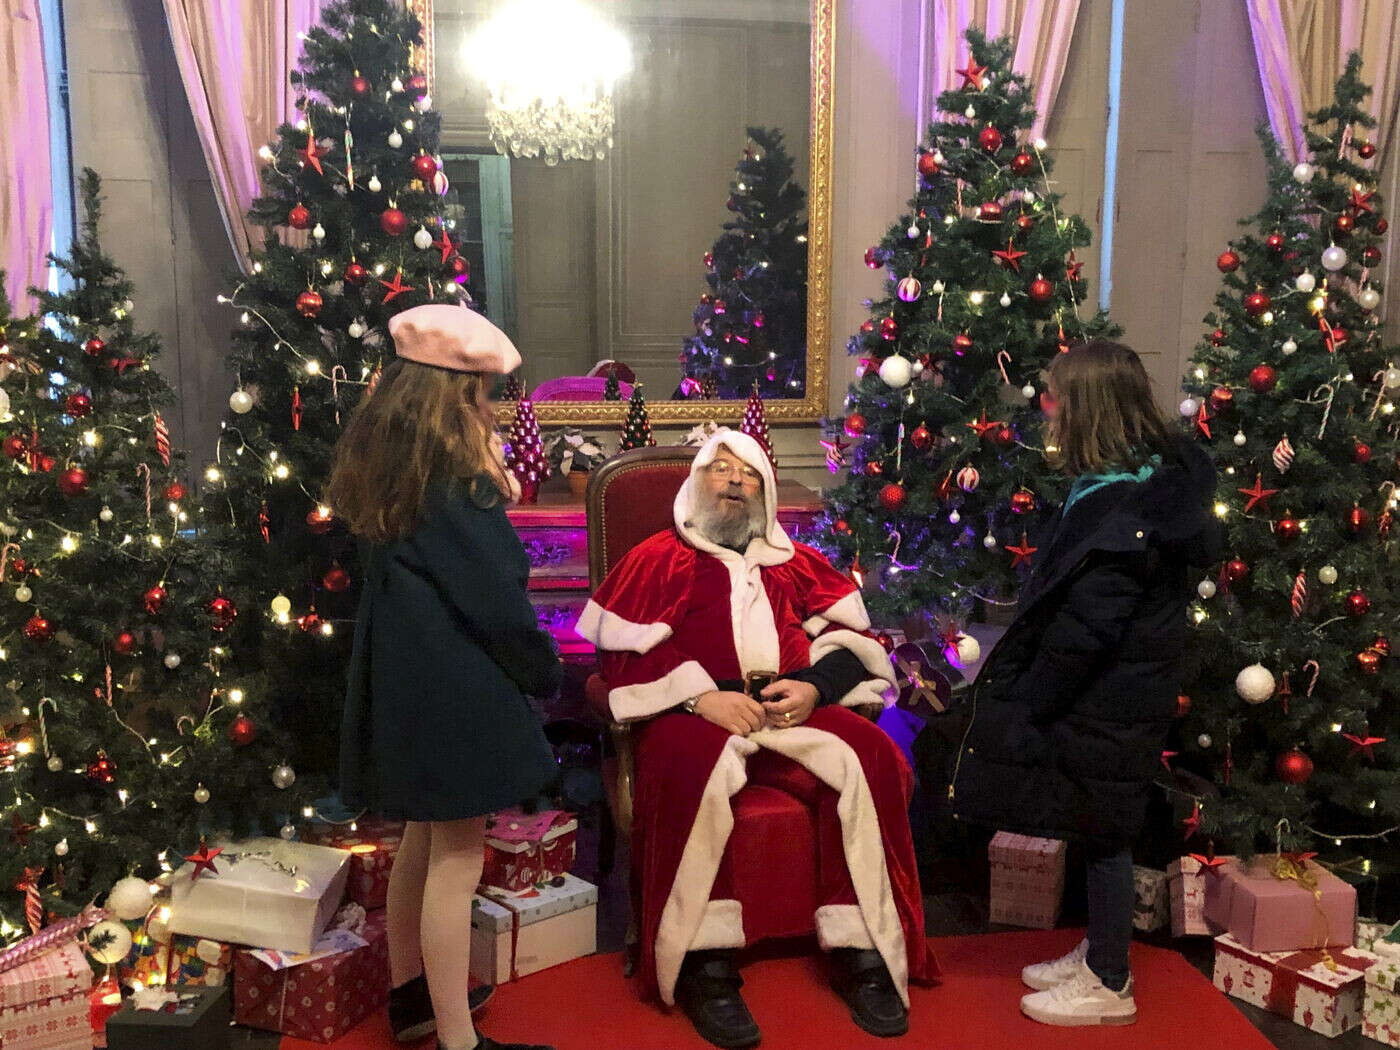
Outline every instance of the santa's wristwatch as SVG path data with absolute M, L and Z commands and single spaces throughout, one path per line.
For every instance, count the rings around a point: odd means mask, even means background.
M 689 698 L 682 702 L 680 706 L 687 714 L 696 714 L 696 708 L 700 699 L 700 694 Z

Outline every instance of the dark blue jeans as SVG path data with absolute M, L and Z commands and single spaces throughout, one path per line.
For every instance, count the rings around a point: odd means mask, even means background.
M 1129 951 L 1131 942 L 1135 892 L 1131 851 L 1127 849 L 1116 851 L 1091 849 L 1087 850 L 1088 949 L 1086 964 L 1110 990 L 1121 990 L 1130 977 Z

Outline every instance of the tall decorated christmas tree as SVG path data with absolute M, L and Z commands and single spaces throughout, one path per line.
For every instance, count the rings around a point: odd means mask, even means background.
M 550 465 L 544 453 L 539 427 L 532 401 L 522 396 L 517 405 L 516 414 L 509 432 L 506 445 L 508 467 L 521 485 L 521 503 L 531 504 L 536 502 L 539 485 L 547 478 L 550 472 Z
M 82 181 L 86 218 L 70 258 L 57 261 L 71 283 L 64 294 L 37 293 L 43 318 L 19 323 L 0 317 L 8 343 L 0 360 L 6 459 L 0 472 L 0 651 L 8 684 L 0 705 L 0 770 L 6 774 L 0 813 L 7 841 L 0 854 L 0 934 L 12 934 L 25 925 L 22 885 L 37 899 L 34 913 L 74 911 L 133 871 L 149 878 L 196 847 L 203 832 L 278 831 L 300 807 L 295 775 L 260 664 L 240 553 L 217 544 L 192 493 L 163 416 L 174 397 L 153 363 L 159 343 L 132 325 L 132 287 L 99 244 L 99 181 L 89 170 Z
M 332 451 L 350 412 L 393 354 L 386 323 L 396 312 L 432 301 L 464 301 L 467 265 L 457 251 L 456 234 L 442 218 L 446 183 L 438 158 L 439 116 L 431 108 L 425 75 L 414 64 L 413 46 L 422 42 L 419 20 L 393 0 L 331 0 L 306 38 L 300 70 L 292 75 L 301 119 L 279 129 L 277 139 L 264 150 L 263 195 L 250 212 L 269 232 L 249 274 L 225 298 L 241 318 L 230 357 L 236 384 L 205 499 L 212 518 L 222 522 L 226 544 L 256 568 L 247 616 L 263 633 L 262 648 L 277 700 L 296 729 L 301 764 L 310 769 L 333 770 L 353 617 L 358 603 L 359 562 L 355 542 L 320 498 Z
M 635 384 L 629 401 L 628 411 L 619 440 L 619 452 L 656 445 L 650 423 L 641 384 Z
M 1085 305 L 1086 288 L 1075 253 L 1088 247 L 1090 234 L 1080 217 L 1062 212 L 1044 142 L 1028 138 L 1034 115 L 1026 79 L 1011 71 L 1013 45 L 1006 39 L 988 41 L 975 28 L 967 33 L 969 48 L 961 87 L 939 96 L 942 118 L 932 123 L 916 158 L 918 187 L 910 208 L 866 254 L 867 265 L 887 272 L 886 290 L 848 347 L 861 361 L 846 400 L 845 432 L 827 435 L 828 462 L 850 466 L 846 481 L 829 492 L 819 542 L 865 580 L 871 613 L 886 624 L 931 611 L 940 632 L 953 641 L 980 599 L 1010 603 L 1029 563 L 1036 527 L 1059 503 L 1064 485 L 1046 467 L 1037 399 L 1046 365 L 1072 342 L 1113 332 L 1108 320 Z
M 807 223 L 804 215 L 805 191 L 793 180 L 794 165 L 779 129 L 748 127 L 747 132 L 752 144 L 746 148 L 731 183 L 726 207 L 734 214 L 703 259 L 707 289 L 693 313 L 694 335 L 686 339 L 682 359 L 688 384 L 682 385 L 688 396 L 701 397 L 708 379 L 722 398 L 743 398 L 757 382 L 763 397 L 802 398 L 805 387 L 807 284 Z
M 1352 54 L 1331 104 L 1310 115 L 1307 159 L 1291 166 L 1267 132 L 1261 132 L 1270 167 L 1268 201 L 1215 261 L 1226 277 L 1207 322 L 1212 330 L 1194 353 L 1181 412 L 1220 468 L 1217 511 L 1227 525 L 1229 560 L 1199 584 L 1177 763 L 1213 778 L 1221 797 L 1202 800 L 1185 827 L 1239 850 L 1273 846 L 1281 830 L 1286 848 L 1332 848 L 1341 840 L 1374 835 L 1400 822 L 1400 712 L 1393 701 L 1400 682 L 1389 642 L 1400 608 L 1397 582 L 1395 401 L 1400 395 L 1397 350 L 1382 346 L 1377 279 L 1386 222 L 1369 160 L 1376 156 L 1357 56 Z

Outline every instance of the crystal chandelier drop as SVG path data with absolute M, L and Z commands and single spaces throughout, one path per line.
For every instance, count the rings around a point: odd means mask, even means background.
M 570 159 L 602 159 L 611 146 L 614 123 L 613 84 L 631 68 L 630 48 L 625 36 L 580 0 L 508 0 L 469 41 L 466 57 L 472 73 L 484 80 L 488 94 L 487 119 L 493 143 L 500 153 L 529 158 L 542 156 L 548 166 Z

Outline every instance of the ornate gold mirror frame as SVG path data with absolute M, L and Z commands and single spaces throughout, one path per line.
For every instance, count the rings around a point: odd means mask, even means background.
M 806 388 L 803 399 L 776 399 L 765 402 L 766 417 L 772 423 L 811 423 L 827 415 L 830 341 L 832 116 L 833 112 L 834 0 L 811 0 L 810 181 L 808 192 L 808 298 Z M 743 400 L 714 401 L 648 400 L 649 417 L 656 424 L 689 424 L 710 420 L 733 423 L 742 415 Z M 626 402 L 537 402 L 536 414 L 541 424 L 621 424 L 626 414 Z M 425 46 L 421 61 L 432 87 L 435 80 L 434 0 L 406 0 L 407 7 L 423 21 Z M 502 420 L 510 421 L 513 407 L 502 405 Z

